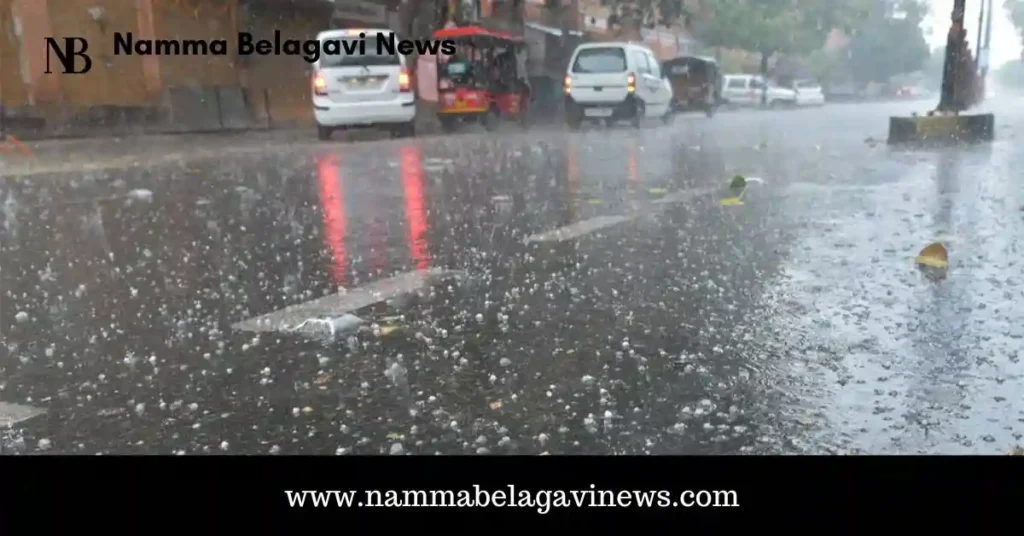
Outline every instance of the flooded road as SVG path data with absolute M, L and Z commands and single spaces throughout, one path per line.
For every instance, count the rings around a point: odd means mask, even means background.
M 643 129 L 465 135 L 404 141 L 298 143 L 247 151 L 58 170 L 9 168 L 0 189 L 0 429 L 3 453 L 132 454 L 541 454 L 930 453 L 1001 453 L 1020 442 L 1024 426 L 1020 355 L 1024 350 L 1024 182 L 1019 179 L 1024 153 L 1015 139 L 1024 113 L 1000 113 L 998 141 L 988 146 L 906 153 L 864 139 L 884 139 L 887 115 L 916 109 L 910 104 L 828 106 L 822 110 L 725 114 Z M 933 240 L 950 249 L 949 275 L 939 282 L 921 275 L 912 258 Z M 727 188 L 735 174 L 756 178 L 739 194 Z

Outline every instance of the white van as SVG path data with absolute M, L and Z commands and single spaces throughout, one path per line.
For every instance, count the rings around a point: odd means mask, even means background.
M 639 127 L 643 118 L 660 118 L 667 123 L 674 117 L 671 112 L 672 90 L 670 83 L 663 75 L 660 63 L 649 48 L 640 44 L 625 42 L 602 42 L 583 44 L 577 47 L 570 60 L 564 83 L 566 122 L 570 128 L 577 129 L 583 121 L 605 121 L 609 126 L 619 120 L 629 119 L 635 127 Z
M 328 40 L 360 40 L 360 34 L 365 35 L 365 54 L 322 54 L 313 65 L 312 84 L 312 102 L 320 140 L 329 140 L 333 131 L 351 127 L 370 126 L 385 126 L 396 136 L 411 136 L 415 134 L 416 103 L 412 80 L 407 67 L 407 58 L 402 55 L 378 54 L 377 46 L 378 32 L 388 36 L 394 32 L 384 29 L 360 29 L 356 30 L 332 30 L 319 33 L 316 39 L 322 44 Z

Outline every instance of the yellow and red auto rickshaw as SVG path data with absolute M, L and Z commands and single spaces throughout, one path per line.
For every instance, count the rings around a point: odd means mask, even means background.
M 438 117 L 443 128 L 450 133 L 462 122 L 480 122 L 488 130 L 495 130 L 503 119 L 513 119 L 526 128 L 530 97 L 530 87 L 527 81 L 526 62 L 526 44 L 523 38 L 513 34 L 473 26 L 438 30 L 434 35 L 434 39 L 454 41 L 456 48 L 455 55 L 438 57 Z
M 717 61 L 713 58 L 697 56 L 681 56 L 664 62 L 662 66 L 664 76 L 669 80 L 673 88 L 673 112 L 699 111 L 703 112 L 709 117 L 713 116 L 721 100 L 721 92 L 722 78 Z

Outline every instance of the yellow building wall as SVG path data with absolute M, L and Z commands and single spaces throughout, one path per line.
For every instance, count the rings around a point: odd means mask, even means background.
M 236 0 L 152 0 L 154 25 L 157 39 L 200 40 L 207 42 L 217 39 L 226 39 L 228 43 L 228 55 L 218 56 L 163 56 L 159 58 L 160 75 L 165 86 L 201 86 L 238 87 L 239 79 L 235 64 L 237 26 L 235 18 L 237 6 Z
M 0 100 L 7 106 L 23 106 L 29 104 L 29 91 L 22 77 L 20 50 L 19 42 L 15 34 L 15 30 L 12 15 L 12 0 L 0 0 Z
M 278 124 L 310 125 L 313 121 L 311 95 L 311 65 L 300 56 L 263 56 L 253 55 L 241 59 L 243 69 L 242 76 L 249 94 L 252 111 L 259 120 L 265 120 L 268 108 L 271 119 Z M 280 30 L 282 39 L 312 39 L 326 27 L 326 22 L 308 13 L 296 12 L 289 15 L 253 15 L 251 27 L 255 39 L 273 39 L 273 30 Z
M 101 105 L 137 106 L 151 103 L 151 97 L 147 94 L 143 71 L 143 63 L 139 56 L 114 56 L 114 32 L 138 32 L 139 26 L 135 2 L 130 0 L 92 0 L 85 2 L 78 0 L 48 0 L 50 23 L 54 36 L 69 36 L 84 37 L 89 43 L 89 54 L 93 63 L 91 71 L 85 74 L 69 75 L 56 73 L 47 76 L 56 76 L 59 82 L 61 102 L 74 108 Z M 91 15 L 90 9 L 102 8 L 102 16 L 97 20 Z M 45 48 L 45 42 L 37 45 Z

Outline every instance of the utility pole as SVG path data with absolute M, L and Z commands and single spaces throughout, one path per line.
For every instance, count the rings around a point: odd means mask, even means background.
M 992 0 L 988 0 L 988 19 L 985 23 L 985 69 L 981 76 L 984 76 L 988 74 L 988 50 L 992 43 L 992 16 L 995 11 L 992 7 Z

